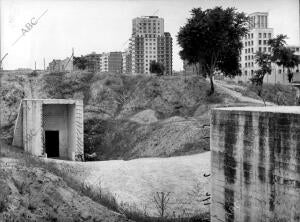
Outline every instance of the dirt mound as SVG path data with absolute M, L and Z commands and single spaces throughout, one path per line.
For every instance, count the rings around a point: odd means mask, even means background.
M 56 176 L 43 169 L 24 166 L 16 162 L 6 158 L 0 158 L 0 221 L 74 221 L 76 218 L 76 221 L 127 221 L 121 216 L 112 212 L 88 198 L 79 194 L 75 191 L 66 185 L 62 178 Z
M 153 123 L 158 121 L 156 112 L 150 109 L 148 109 L 143 111 L 142 111 L 136 114 L 132 117 L 131 116 L 130 121 L 132 121 L 142 124 L 148 124 Z

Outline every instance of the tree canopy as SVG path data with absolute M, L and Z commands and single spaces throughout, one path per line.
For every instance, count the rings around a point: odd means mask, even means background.
M 163 64 L 160 63 L 155 61 L 151 61 L 150 66 L 150 72 L 153 73 L 157 74 L 158 75 L 163 75 L 164 69 L 164 68 Z
M 272 62 L 276 63 L 278 66 L 282 66 L 287 69 L 287 73 L 289 81 L 290 83 L 292 80 L 293 74 L 290 70 L 295 67 L 299 64 L 299 60 L 298 56 L 294 54 L 294 53 L 290 48 L 286 47 L 286 42 L 287 36 L 282 34 L 281 34 L 279 35 L 278 35 L 274 38 L 269 40 L 268 43 L 271 47 L 272 54 L 270 58 L 271 58 Z
M 260 52 L 256 52 L 255 57 L 255 61 L 258 65 L 260 67 L 259 69 L 255 71 L 255 74 L 250 80 L 254 83 L 259 86 L 262 86 L 264 77 L 267 74 L 271 74 L 271 55 L 263 52 L 258 51 Z M 259 95 L 260 97 L 260 92 Z
M 87 67 L 89 63 L 87 59 L 83 56 L 79 57 L 75 57 L 74 55 L 73 60 L 73 65 L 77 67 L 78 69 L 83 70 L 87 68 L 85 67 Z
M 215 70 L 221 71 L 224 75 L 232 77 L 240 74 L 239 61 L 240 52 L 243 46 L 241 40 L 248 32 L 248 17 L 243 13 L 239 13 L 233 8 L 228 8 L 224 9 L 221 7 L 216 7 L 212 9 L 203 10 L 200 8 L 194 8 L 191 12 L 191 18 L 189 18 L 185 26 L 181 27 L 177 37 L 177 40 L 182 49 L 179 54 L 183 60 L 187 60 L 189 64 L 203 63 L 204 67 L 204 76 L 210 78 L 211 86 L 211 94 L 214 92 L 213 77 Z

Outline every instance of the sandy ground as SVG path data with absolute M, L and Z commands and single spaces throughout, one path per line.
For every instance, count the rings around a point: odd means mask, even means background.
M 187 156 L 164 158 L 146 158 L 127 161 L 118 160 L 87 162 L 73 162 L 58 160 L 47 160 L 57 162 L 58 166 L 72 173 L 77 180 L 91 185 L 96 190 L 100 188 L 114 194 L 119 202 L 125 202 L 142 210 L 146 210 L 150 214 L 154 216 L 157 212 L 153 202 L 153 197 L 156 192 L 171 192 L 170 197 L 169 212 L 179 214 L 188 213 L 207 212 L 209 209 L 209 200 L 203 203 L 202 200 L 207 198 L 206 193 L 210 191 L 209 186 L 209 177 L 203 175 L 209 175 L 210 171 L 210 151 L 205 153 Z
M 111 211 L 101 205 L 82 195 L 68 186 L 63 179 L 53 174 L 42 168 L 34 167 L 30 164 L 26 164 L 18 158 L 8 157 L 4 157 L 0 154 L 0 221 L 6 222 L 15 221 L 65 221 L 102 221 L 113 222 L 128 221 L 125 217 Z

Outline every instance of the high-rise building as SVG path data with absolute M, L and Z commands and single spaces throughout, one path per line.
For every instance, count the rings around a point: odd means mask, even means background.
M 122 73 L 122 52 L 111 52 L 109 53 L 108 62 L 108 71 L 114 73 Z
M 161 62 L 164 66 L 166 75 L 172 75 L 172 38 L 170 33 L 164 32 L 164 19 L 157 16 L 146 16 L 132 19 L 132 34 L 129 47 L 130 53 L 131 72 L 134 74 L 150 74 L 150 65 L 151 61 Z
M 250 30 L 248 34 L 242 40 L 243 44 L 243 48 L 241 52 L 240 63 L 240 67 L 243 74 L 237 79 L 244 81 L 248 81 L 255 74 L 255 70 L 259 68 L 255 61 L 255 53 L 259 51 L 261 52 L 270 53 L 271 49 L 268 43 L 269 39 L 273 38 L 273 29 L 268 27 L 268 12 L 256 12 L 249 15 L 250 19 Z

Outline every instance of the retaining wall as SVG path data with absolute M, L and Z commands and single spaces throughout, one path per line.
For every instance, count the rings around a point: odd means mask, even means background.
M 246 107 L 232 108 L 221 108 L 213 109 L 211 113 L 211 148 L 212 188 L 211 221 L 251 221 L 255 222 L 260 221 L 300 221 L 300 107 Z

